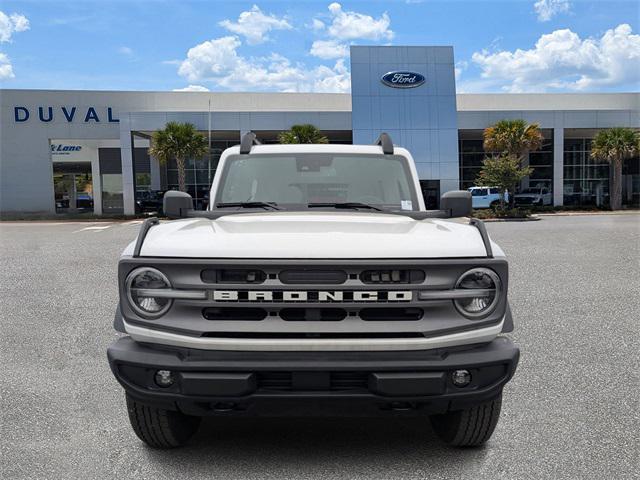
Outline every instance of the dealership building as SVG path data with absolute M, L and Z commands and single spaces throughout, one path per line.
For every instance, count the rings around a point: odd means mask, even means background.
M 210 154 L 187 162 L 187 186 L 198 207 L 207 204 L 208 191 L 221 151 L 240 142 L 241 135 L 252 130 L 263 143 L 276 143 L 278 134 L 295 124 L 310 123 L 322 130 L 332 143 L 373 143 L 381 132 L 388 132 L 396 145 L 408 148 L 414 157 L 427 204 L 435 209 L 442 192 L 472 186 L 485 156 L 482 145 L 482 130 L 501 119 L 522 119 L 539 124 L 545 140 L 543 146 L 525 159 L 534 171 L 521 187 L 548 189 L 554 205 L 603 205 L 608 203 L 610 175 L 608 164 L 590 159 L 590 141 L 599 130 L 614 127 L 640 128 L 640 93 L 575 94 L 456 94 L 453 47 L 373 47 L 355 46 L 351 48 L 351 94 L 301 93 L 138 92 L 104 91 L 0 90 L 0 213 L 55 212 L 61 213 L 134 214 L 138 203 L 153 192 L 177 188 L 176 163 L 161 164 L 148 155 L 150 136 L 170 121 L 189 122 L 210 139 Z M 638 206 L 640 195 L 640 159 L 627 160 L 623 169 L 623 205 Z

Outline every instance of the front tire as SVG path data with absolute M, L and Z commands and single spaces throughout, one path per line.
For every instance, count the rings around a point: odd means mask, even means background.
M 433 415 L 430 417 L 433 428 L 439 438 L 448 444 L 454 446 L 469 447 L 482 445 L 490 438 L 497 424 L 501 410 L 502 394 L 492 400 L 463 410 L 451 412 L 445 414 Z
M 138 437 L 152 448 L 164 449 L 181 447 L 197 432 L 201 419 L 200 417 L 189 416 L 177 411 L 166 410 L 140 403 L 126 394 L 126 402 L 131 426 Z

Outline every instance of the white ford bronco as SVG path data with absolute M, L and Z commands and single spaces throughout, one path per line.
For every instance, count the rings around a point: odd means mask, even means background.
M 111 370 L 125 390 L 130 422 L 139 438 L 154 448 L 180 447 L 196 432 L 202 416 L 231 415 L 408 415 L 429 418 L 437 435 L 450 445 L 473 446 L 487 442 L 498 422 L 503 388 L 514 374 L 520 350 L 502 334 L 514 329 L 507 299 L 508 265 L 502 250 L 490 240 L 481 221 L 462 219 L 471 213 L 470 192 L 447 192 L 441 198 L 441 210 L 426 211 L 413 159 L 406 149 L 395 147 L 385 133 L 375 145 L 256 145 L 254 133 L 244 135 L 241 145 L 224 150 L 212 186 L 208 211 L 195 211 L 189 194 L 169 191 L 164 198 L 164 213 L 174 221 L 145 220 L 136 241 L 125 249 L 118 264 L 120 302 L 114 319 L 114 329 L 125 334 L 107 349 Z

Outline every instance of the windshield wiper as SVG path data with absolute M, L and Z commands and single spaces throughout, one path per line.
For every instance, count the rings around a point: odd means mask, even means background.
M 310 208 L 314 208 L 329 207 L 347 209 L 368 209 L 378 211 L 384 211 L 386 210 L 375 206 L 364 203 L 356 202 L 344 202 L 342 203 L 309 203 L 307 206 Z
M 216 204 L 216 208 L 229 208 L 233 207 L 242 208 L 260 208 L 276 210 L 280 210 L 280 209 L 275 202 L 247 201 L 249 202 L 234 202 L 220 203 Z

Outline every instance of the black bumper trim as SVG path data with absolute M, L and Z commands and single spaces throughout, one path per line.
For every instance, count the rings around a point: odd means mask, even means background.
M 514 373 L 519 359 L 519 350 L 508 338 L 500 337 L 486 344 L 438 350 L 387 352 L 244 352 L 212 351 L 166 348 L 135 343 L 130 337 L 122 337 L 108 348 L 108 358 L 112 371 L 127 393 L 142 402 L 195 415 L 214 415 L 220 413 L 260 413 L 260 405 L 286 404 L 290 414 L 297 410 L 291 407 L 311 402 L 315 408 L 320 403 L 340 405 L 361 403 L 377 406 L 378 410 L 395 411 L 399 402 L 410 406 L 410 410 L 432 413 L 439 413 L 482 402 L 498 395 Z M 464 368 L 472 373 L 472 382 L 468 387 L 458 388 L 451 383 L 450 371 Z M 155 372 L 160 369 L 175 372 L 175 384 L 162 388 L 154 384 Z

